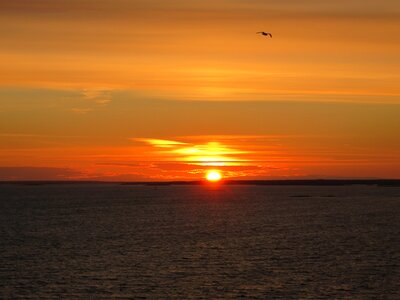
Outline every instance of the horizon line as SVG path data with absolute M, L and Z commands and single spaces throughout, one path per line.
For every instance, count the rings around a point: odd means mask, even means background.
M 206 180 L 182 180 L 160 181 L 117 181 L 95 180 L 0 180 L 0 184 L 42 185 L 51 184 L 108 184 L 131 185 L 147 185 L 151 186 L 164 185 L 301 185 L 324 186 L 347 185 L 368 185 L 391 186 L 400 186 L 400 179 L 392 178 L 364 179 L 357 179 L 267 179 L 243 180 L 245 179 L 234 180 L 222 180 L 217 183 L 211 183 Z

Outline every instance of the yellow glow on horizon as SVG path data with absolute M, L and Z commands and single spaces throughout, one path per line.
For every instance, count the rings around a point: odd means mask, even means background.
M 144 138 L 146 139 L 134 139 L 137 141 L 146 142 L 156 147 L 163 148 L 172 148 L 179 145 L 183 145 L 186 143 L 175 141 L 170 140 L 154 139 L 148 139 Z
M 219 167 L 248 165 L 251 160 L 242 157 L 252 152 L 244 150 L 234 148 L 221 142 L 214 141 L 198 144 L 173 140 L 165 140 L 149 138 L 144 138 L 140 139 L 133 139 L 133 140 L 146 143 L 156 148 L 162 148 L 152 154 L 160 156 L 160 159 L 167 159 L 175 161 L 183 162 L 188 165 L 209 166 Z
M 183 156 L 177 160 L 179 160 L 194 164 L 205 166 L 225 166 L 240 162 L 246 161 L 235 156 L 240 154 L 244 154 L 248 153 L 248 152 L 231 148 L 222 144 L 218 142 L 210 142 L 205 144 L 199 145 L 195 145 L 188 147 L 178 148 L 171 151 L 175 154 Z
M 211 182 L 216 182 L 222 179 L 222 176 L 220 172 L 216 170 L 210 170 L 212 171 L 208 171 L 206 175 L 206 179 Z

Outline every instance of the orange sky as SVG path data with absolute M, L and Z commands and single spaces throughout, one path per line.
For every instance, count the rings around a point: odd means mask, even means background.
M 219 168 L 227 178 L 256 179 L 287 178 L 400 178 L 400 2 L 396 0 L 344 0 L 330 1 L 308 0 L 168 0 L 164 1 L 146 0 L 58 0 L 16 1 L 0 0 L 0 180 L 39 179 L 161 180 L 200 179 L 209 168 Z M 270 39 L 254 34 L 262 30 L 272 32 L 274 38 Z

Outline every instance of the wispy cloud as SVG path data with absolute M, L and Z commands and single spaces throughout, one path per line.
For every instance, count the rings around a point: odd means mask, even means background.
M 95 89 L 91 88 L 93 89 L 84 89 L 82 92 L 84 99 L 91 101 L 92 101 L 97 104 L 104 105 L 108 104 L 112 99 L 112 89 Z
M 96 108 L 105 106 L 109 104 L 112 100 L 112 95 L 113 91 L 112 89 L 98 88 L 92 88 L 88 89 L 84 89 L 80 91 L 80 98 L 87 103 L 81 103 L 83 107 L 74 107 L 69 110 L 76 114 L 80 115 L 84 115 L 88 113 L 96 110 Z
M 77 114 L 88 114 L 86 113 L 90 112 L 94 110 L 91 108 L 72 108 L 71 111 Z
M 218 141 L 212 141 L 198 144 L 194 143 L 171 140 L 149 139 L 135 139 L 147 143 L 156 148 L 167 148 L 162 150 L 157 150 L 158 154 L 169 160 L 180 161 L 184 163 L 203 166 L 229 166 L 240 165 L 250 160 L 240 157 L 250 152 L 226 145 Z
M 159 139 L 143 138 L 135 138 L 134 141 L 144 142 L 149 144 L 155 147 L 162 148 L 174 148 L 178 146 L 179 145 L 186 145 L 187 143 L 176 141 Z
M 76 178 L 81 178 L 82 174 L 81 172 L 68 168 L 44 167 L 0 167 L 0 180 L 54 180 L 70 180 Z

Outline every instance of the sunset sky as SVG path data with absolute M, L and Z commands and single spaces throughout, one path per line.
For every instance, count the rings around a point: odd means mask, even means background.
M 207 170 L 220 170 L 224 178 L 241 179 L 351 178 L 400 178 L 400 0 L 394 0 L 151 0 L 0 0 L 0 180 L 108 180 L 112 181 L 189 180 L 202 179 Z M 272 32 L 273 38 L 257 35 L 258 30 Z

